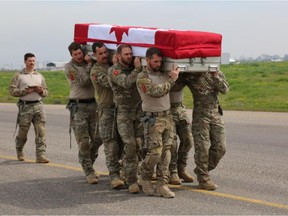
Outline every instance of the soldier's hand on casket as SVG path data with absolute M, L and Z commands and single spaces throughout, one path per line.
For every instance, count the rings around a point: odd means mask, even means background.
M 86 54 L 84 58 L 84 59 L 87 63 L 91 65 L 93 62 L 91 57 L 87 54 Z
M 134 64 L 135 68 L 140 69 L 142 68 L 142 66 L 141 62 L 140 57 L 135 57 L 134 62 Z
M 178 66 L 174 64 L 171 71 L 170 70 L 169 75 L 175 82 L 178 78 L 178 77 L 180 70 Z

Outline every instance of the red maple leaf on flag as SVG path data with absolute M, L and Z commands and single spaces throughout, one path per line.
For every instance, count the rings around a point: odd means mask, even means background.
M 128 37 L 128 32 L 130 27 L 122 26 L 118 27 L 120 26 L 115 26 L 113 27 L 112 27 L 109 33 L 110 35 L 113 32 L 115 32 L 116 40 L 117 40 L 117 44 L 120 44 L 122 40 L 123 34 L 125 33 Z

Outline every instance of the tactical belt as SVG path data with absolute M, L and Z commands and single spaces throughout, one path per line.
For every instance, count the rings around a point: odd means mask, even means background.
M 103 110 L 108 109 L 114 109 L 115 108 L 115 104 L 107 104 L 109 105 L 105 104 L 98 104 L 98 109 L 105 109 Z
M 29 101 L 25 101 L 20 99 L 19 102 L 23 104 L 31 104 L 41 102 L 41 100 Z
M 87 103 L 87 104 L 96 102 L 95 98 L 90 98 L 88 99 L 69 99 L 69 103 Z
M 161 117 L 168 116 L 170 114 L 170 110 L 165 110 L 167 111 L 157 112 L 148 112 L 144 111 L 144 115 L 149 116 Z

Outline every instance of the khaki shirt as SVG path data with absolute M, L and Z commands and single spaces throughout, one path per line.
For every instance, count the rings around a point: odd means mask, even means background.
M 15 73 L 11 81 L 10 80 L 9 91 L 11 96 L 18 97 L 24 101 L 33 101 L 40 100 L 48 95 L 48 89 L 44 78 L 42 74 L 41 74 L 36 71 L 32 72 L 27 72 L 24 68 L 21 72 Z M 42 94 L 40 94 L 36 92 L 34 92 L 27 94 L 26 89 L 26 88 L 30 86 L 41 86 L 43 90 Z
M 160 112 L 165 111 L 170 109 L 170 103 L 169 92 L 175 82 L 167 73 L 153 73 L 145 69 L 137 76 L 137 87 L 141 97 L 142 101 L 142 107 L 143 111 L 150 112 Z
M 108 79 L 108 73 L 109 65 L 104 65 L 97 63 L 95 63 L 91 70 L 90 77 L 96 91 L 97 99 L 99 107 L 100 108 L 111 108 L 114 106 L 113 97 L 113 92 L 109 84 Z

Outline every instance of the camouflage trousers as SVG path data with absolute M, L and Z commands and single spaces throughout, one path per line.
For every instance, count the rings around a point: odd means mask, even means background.
M 161 184 L 167 184 L 169 177 L 169 165 L 171 158 L 171 152 L 170 152 L 174 137 L 173 132 L 173 124 L 172 115 L 168 114 L 168 115 L 156 117 L 154 124 L 148 123 L 143 126 L 147 128 L 147 135 L 144 131 L 145 139 L 147 142 L 148 151 L 146 156 L 140 167 L 140 174 L 143 180 L 150 180 L 154 172 L 155 167 L 157 166 L 157 181 Z
M 117 113 L 117 128 L 120 136 L 124 144 L 124 172 L 128 185 L 134 184 L 137 180 L 139 157 L 141 141 L 143 138 L 143 126 L 140 120 L 140 116 L 142 115 L 142 111 L 138 109 L 134 109 L 120 108 L 118 106 Z
M 79 161 L 86 176 L 94 172 L 93 165 L 95 161 L 98 156 L 98 149 L 102 144 L 102 140 L 97 129 L 98 119 L 96 112 L 96 102 L 87 104 L 85 103 L 80 103 L 76 104 L 77 108 L 73 116 L 73 124 L 72 122 L 74 134 L 78 145 L 78 155 Z
M 46 151 L 46 132 L 45 128 L 46 118 L 45 112 L 43 107 L 43 103 L 41 101 L 37 103 L 35 103 L 27 104 L 19 102 L 17 104 L 19 109 L 18 120 L 19 127 L 18 134 L 15 139 L 16 145 L 16 150 L 19 151 L 23 151 L 24 146 L 27 140 L 27 135 L 29 131 L 32 122 L 33 126 L 34 124 L 35 137 L 36 151 L 36 155 L 41 155 L 45 153 Z
M 192 134 L 193 132 L 195 151 L 194 158 L 196 165 L 194 171 L 197 176 L 198 181 L 206 181 L 210 180 L 209 171 L 215 169 L 221 159 L 224 155 L 226 151 L 226 142 L 224 126 L 224 122 L 217 108 L 207 110 L 199 108 L 194 108 L 193 113 Z
M 104 146 L 104 150 L 106 158 L 106 165 L 109 172 L 110 179 L 112 179 L 116 176 L 119 176 L 120 172 L 120 165 L 119 160 L 122 159 L 123 153 L 123 143 L 121 139 L 120 138 L 118 131 L 116 127 L 115 111 L 115 107 L 113 110 L 113 108 L 111 109 L 100 109 L 98 110 L 99 122 L 99 129 L 100 135 L 103 141 Z
M 191 123 L 188 117 L 186 109 L 186 107 L 180 103 L 179 102 L 177 106 L 171 106 L 171 110 L 173 118 L 174 124 L 174 131 L 176 131 L 171 148 L 171 161 L 169 167 L 170 173 L 177 173 L 177 170 L 182 170 L 186 169 L 189 152 L 193 145 L 193 139 L 191 127 Z M 177 136 L 178 135 L 180 142 L 178 147 Z

